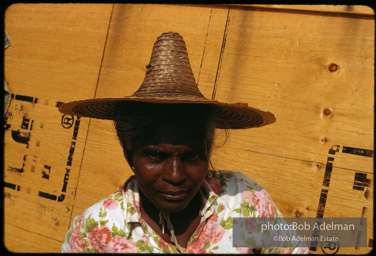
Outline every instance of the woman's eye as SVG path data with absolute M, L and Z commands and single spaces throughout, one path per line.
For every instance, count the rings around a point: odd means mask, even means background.
M 162 160 L 165 156 L 166 155 L 162 153 L 164 152 L 156 151 L 150 151 L 146 153 L 145 156 L 152 158 L 154 160 Z
M 201 159 L 202 158 L 200 154 L 196 152 L 189 152 L 191 153 L 186 153 L 184 156 L 185 159 L 191 161 L 196 161 Z

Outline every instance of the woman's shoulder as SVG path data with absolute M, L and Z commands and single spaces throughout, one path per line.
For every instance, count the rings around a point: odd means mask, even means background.
M 221 170 L 217 171 L 210 171 L 207 180 L 215 192 L 219 192 L 221 190 L 226 190 L 230 189 L 235 190 L 245 190 L 243 189 L 251 190 L 255 188 L 260 188 L 260 185 L 254 180 L 248 177 L 244 174 L 240 172 L 236 171 Z
M 98 218 L 102 218 L 110 213 L 122 211 L 124 210 L 123 201 L 123 192 L 124 191 L 120 190 L 113 193 L 108 196 L 101 199 L 84 210 L 81 217 L 86 219 L 87 218 L 92 218 L 96 219 Z

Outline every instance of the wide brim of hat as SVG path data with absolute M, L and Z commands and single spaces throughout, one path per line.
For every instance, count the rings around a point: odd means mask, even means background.
M 161 98 L 149 98 L 131 97 L 115 98 L 103 98 L 74 101 L 60 105 L 59 110 L 61 113 L 69 115 L 75 115 L 79 117 L 86 117 L 109 120 L 121 120 L 126 113 L 130 113 L 141 106 L 145 106 L 148 108 L 153 109 L 153 104 L 163 104 L 172 108 L 176 105 L 194 106 L 196 108 L 202 106 L 209 110 L 210 119 L 215 123 L 215 128 L 224 129 L 241 129 L 259 127 L 274 123 L 276 119 L 272 113 L 263 111 L 255 108 L 250 107 L 245 103 L 223 103 L 213 100 L 194 100 Z

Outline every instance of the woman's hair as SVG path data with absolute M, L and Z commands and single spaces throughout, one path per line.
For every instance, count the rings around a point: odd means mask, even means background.
M 194 107 L 193 109 L 187 105 L 176 104 L 167 106 L 160 106 L 157 104 L 153 104 L 156 105 L 152 107 L 147 111 L 139 111 L 135 112 L 131 115 L 128 114 L 117 121 L 114 121 L 115 128 L 126 159 L 130 166 L 133 167 L 133 155 L 136 142 L 145 137 L 149 130 L 153 129 L 159 125 L 164 125 L 169 124 L 187 127 L 197 130 L 202 135 L 203 141 L 202 143 L 206 144 L 206 149 L 208 161 L 210 162 L 210 156 L 214 140 L 214 135 L 215 129 L 214 124 L 210 119 L 207 111 L 201 107 Z

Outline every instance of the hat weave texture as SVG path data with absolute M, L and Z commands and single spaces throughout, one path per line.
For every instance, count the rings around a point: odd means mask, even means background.
M 141 108 L 154 108 L 155 104 L 167 104 L 173 108 L 182 104 L 196 108 L 199 106 L 209 111 L 210 117 L 215 124 L 216 128 L 229 129 L 239 129 L 263 126 L 275 122 L 275 118 L 273 114 L 250 107 L 245 103 L 235 103 L 233 104 L 223 103 L 205 98 L 198 89 L 191 67 L 186 46 L 182 36 L 174 32 L 168 32 L 159 36 L 154 44 L 151 56 L 143 82 L 136 92 L 130 96 L 118 98 L 103 98 L 75 101 L 63 104 L 59 108 L 60 112 L 66 114 L 103 119 L 116 120 L 120 120 L 128 115 L 132 115 L 132 111 Z

